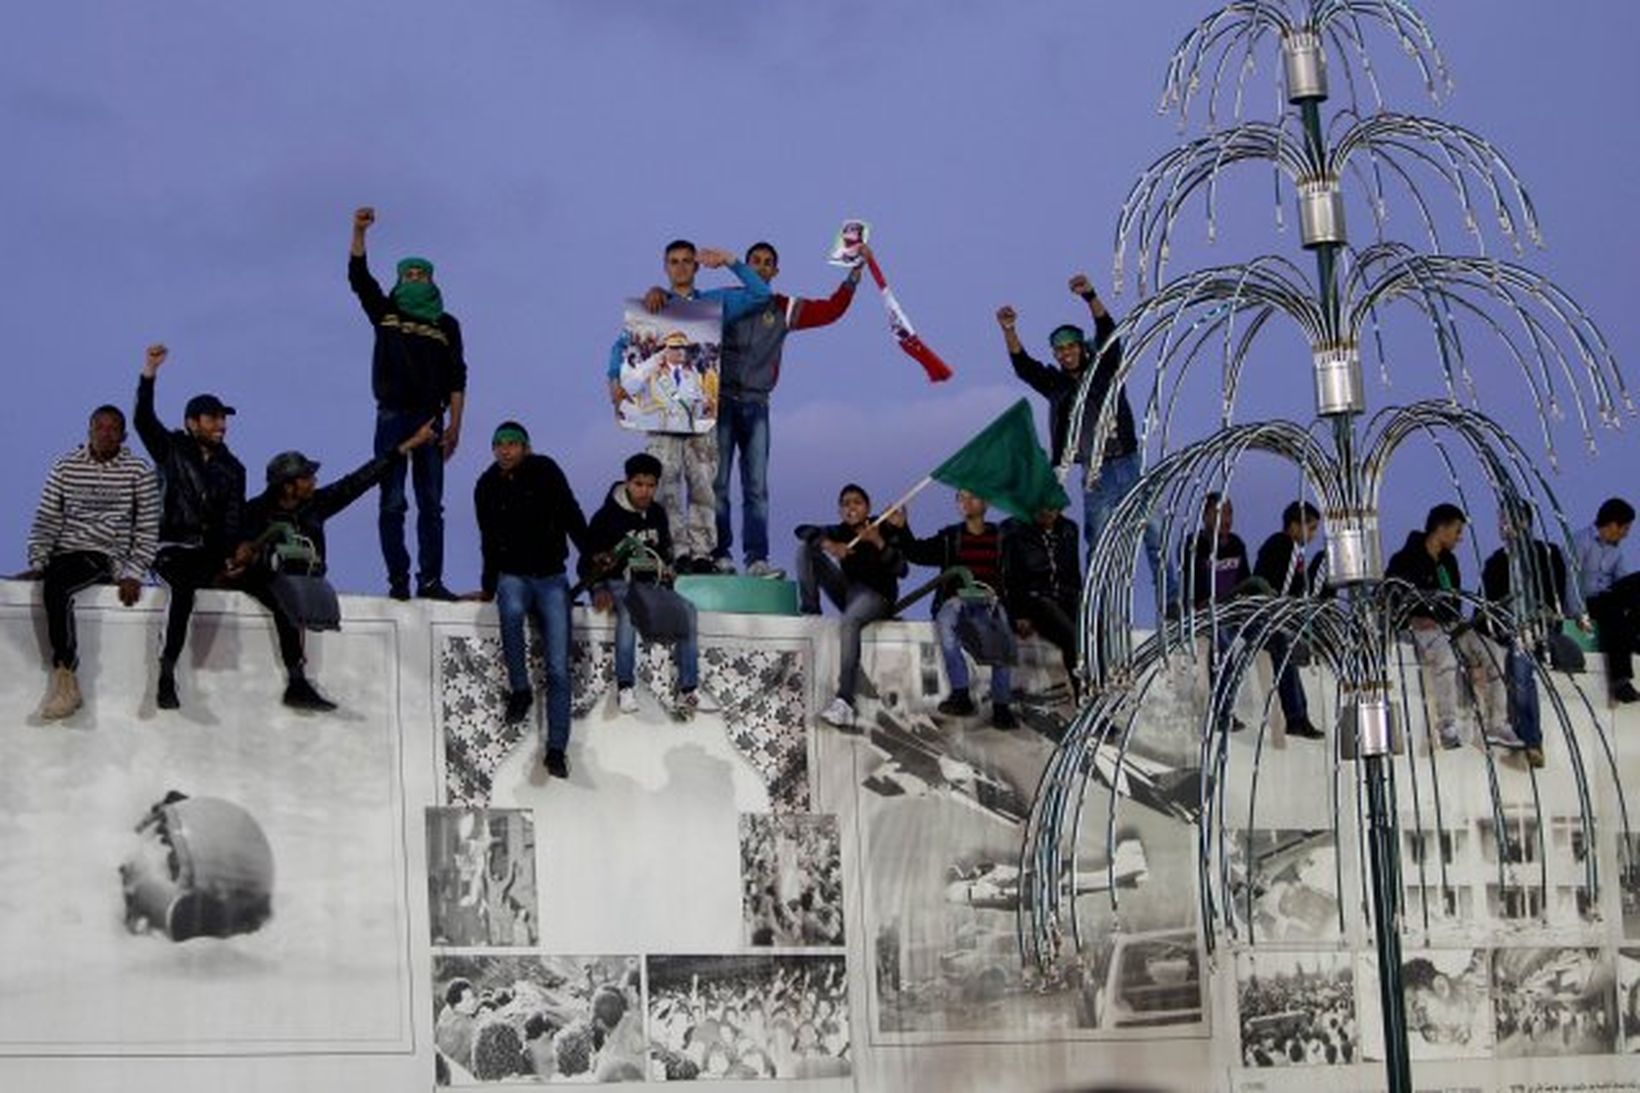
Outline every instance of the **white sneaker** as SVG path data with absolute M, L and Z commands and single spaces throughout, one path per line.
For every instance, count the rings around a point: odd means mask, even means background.
M 852 727 L 855 719 L 855 711 L 848 701 L 837 695 L 821 712 L 819 717 L 827 723 L 839 728 L 845 728 Z
M 620 687 L 617 693 L 617 703 L 619 712 L 625 714 L 633 714 L 638 712 L 639 704 L 633 687 Z
M 735 575 L 737 571 L 734 563 L 731 558 L 727 556 L 723 556 L 715 559 L 713 564 L 716 572 L 721 575 Z
M 1438 728 L 1438 736 L 1442 749 L 1453 750 L 1462 747 L 1463 741 L 1456 727 L 1448 725 Z
M 1513 751 L 1526 749 L 1526 744 L 1513 730 L 1509 725 L 1505 724 L 1488 730 L 1485 735 L 1485 739 L 1490 745 Z
M 677 703 L 676 715 L 679 720 L 687 721 L 692 719 L 699 707 L 699 696 L 697 690 L 679 692 Z
M 783 569 L 774 566 L 765 560 L 760 559 L 747 565 L 746 576 L 774 580 L 784 579 L 786 573 Z

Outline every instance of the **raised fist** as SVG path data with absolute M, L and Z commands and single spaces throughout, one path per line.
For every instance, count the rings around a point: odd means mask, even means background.
M 999 324 L 1004 330 L 1011 330 L 1015 327 L 1017 320 L 1017 313 L 1011 305 L 1005 305 L 997 310 L 996 317 Z
M 1075 296 L 1082 297 L 1095 293 L 1092 284 L 1088 277 L 1082 273 L 1077 273 L 1069 279 L 1069 289 Z
M 375 222 L 375 211 L 373 207 L 365 206 L 357 209 L 353 215 L 353 225 L 355 230 L 362 232 L 367 230 Z
M 156 343 L 147 347 L 145 351 L 144 374 L 150 376 L 154 375 L 167 358 L 168 354 L 168 349 L 164 344 Z

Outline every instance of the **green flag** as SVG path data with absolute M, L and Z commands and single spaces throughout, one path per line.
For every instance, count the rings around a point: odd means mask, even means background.
M 979 495 L 1001 510 L 1025 520 L 1032 519 L 1039 510 L 1068 508 L 1069 500 L 1039 442 L 1028 402 L 1022 398 L 931 473 L 930 477 L 941 483 Z

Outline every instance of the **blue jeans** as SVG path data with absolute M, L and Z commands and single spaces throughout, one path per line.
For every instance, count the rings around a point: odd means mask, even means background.
M 769 517 L 768 468 L 770 444 L 768 403 L 725 398 L 720 401 L 717 428 L 718 461 L 714 488 L 716 523 L 716 557 L 730 557 L 733 543 L 729 494 L 731 467 L 737 449 L 740 454 L 740 476 L 743 507 L 742 520 L 743 555 L 747 564 L 768 559 L 768 521 Z
M 1291 641 L 1286 635 L 1273 633 L 1268 638 L 1265 646 L 1276 672 L 1276 688 L 1284 717 L 1288 725 L 1299 720 L 1308 721 L 1307 699 L 1298 668 L 1289 655 L 1292 646 Z
M 570 733 L 571 707 L 569 660 L 570 612 L 568 579 L 562 574 L 540 578 L 501 573 L 497 581 L 496 602 L 500 617 L 501 636 L 510 689 L 514 692 L 527 692 L 532 689 L 527 665 L 525 625 L 526 614 L 533 614 L 541 633 L 547 690 L 547 724 L 546 747 L 550 750 L 563 750 L 567 745 Z
M 444 461 L 438 440 L 411 451 L 408 468 L 413 484 L 417 509 L 418 587 L 441 582 L 444 526 L 442 508 Z M 407 469 L 405 460 L 396 458 L 380 485 L 378 528 L 381 547 L 391 588 L 408 590 L 411 564 L 404 540 L 404 527 L 408 506 L 405 490 Z M 430 417 L 437 417 L 436 435 L 442 436 L 442 414 L 425 411 L 412 412 L 378 408 L 374 445 L 376 456 L 392 453 L 398 445 L 414 434 Z
M 1138 451 L 1125 456 L 1103 462 L 1098 480 L 1083 495 L 1083 529 L 1086 548 L 1090 563 L 1093 550 L 1117 506 L 1138 483 L 1141 476 L 1141 461 Z M 1168 600 L 1179 599 L 1181 586 L 1178 571 L 1171 562 L 1164 563 L 1159 522 L 1153 518 L 1147 522 L 1143 535 L 1143 546 L 1153 579 L 1159 591 L 1165 575 Z
M 845 575 L 837 562 L 823 551 L 817 541 L 800 544 L 796 564 L 801 609 L 804 614 L 819 614 L 821 591 L 842 613 L 839 630 L 840 662 L 837 695 L 852 704 L 857 690 L 862 631 L 868 623 L 890 617 L 893 604 L 871 588 L 851 582 Z
M 1509 719 L 1517 736 L 1529 747 L 1541 747 L 1542 741 L 1540 700 L 1537 685 L 1536 668 L 1532 654 L 1511 641 L 1504 654 L 1505 676 L 1508 701 Z M 1492 643 L 1495 650 L 1498 644 Z
M 616 619 L 615 636 L 615 673 L 618 688 L 628 688 L 634 685 L 637 634 L 625 601 L 627 583 L 621 580 L 609 580 L 603 585 L 613 596 Z M 683 691 L 694 690 L 698 685 L 698 644 L 694 608 L 690 604 L 691 623 L 689 636 L 676 644 L 674 653 L 678 672 L 678 688 Z
M 935 616 L 935 626 L 944 662 L 953 693 L 969 688 L 970 676 L 964 651 L 957 635 L 958 620 L 967 612 L 988 612 L 989 608 L 979 603 L 966 603 L 953 596 L 944 602 Z M 990 692 L 993 705 L 1008 705 L 1011 701 L 1011 671 L 1005 664 L 992 667 Z

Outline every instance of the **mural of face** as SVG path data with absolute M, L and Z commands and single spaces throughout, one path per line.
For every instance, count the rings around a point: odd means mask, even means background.
M 224 938 L 257 930 L 270 918 L 274 872 L 271 848 L 257 821 L 238 805 L 220 798 L 192 798 L 173 791 L 152 807 L 135 828 L 136 842 L 119 868 L 128 930 L 140 934 L 158 932 L 178 942 L 201 936 Z

